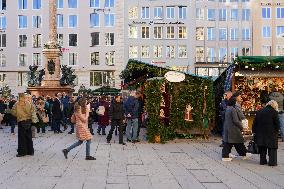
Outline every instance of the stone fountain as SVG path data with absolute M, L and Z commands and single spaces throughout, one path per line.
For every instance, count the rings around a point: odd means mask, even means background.
M 60 82 L 61 72 L 60 60 L 61 52 L 59 47 L 57 44 L 57 32 L 56 17 L 57 11 L 56 4 L 56 0 L 49 0 L 49 39 L 48 43 L 44 45 L 43 53 L 45 57 L 45 62 L 44 77 L 42 81 L 40 82 L 39 86 L 32 86 L 28 87 L 27 91 L 36 96 L 45 95 L 53 96 L 58 92 L 64 92 L 67 94 L 71 95 L 74 90 L 70 85 L 66 85 L 62 86 Z

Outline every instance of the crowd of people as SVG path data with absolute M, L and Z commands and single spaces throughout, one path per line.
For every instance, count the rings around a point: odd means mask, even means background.
M 268 96 L 262 99 L 262 108 L 256 112 L 252 127 L 253 136 L 253 140 L 258 148 L 258 152 L 260 155 L 260 165 L 268 164 L 270 166 L 277 166 L 278 135 L 280 128 L 283 130 L 284 126 L 280 124 L 281 117 L 283 113 L 283 95 L 281 99 L 278 94 L 273 93 Z M 230 153 L 233 146 L 235 148 L 238 154 L 238 155 L 245 159 L 249 158 L 252 154 L 248 152 L 248 151 L 245 145 L 245 141 L 242 132 L 244 128 L 244 123 L 245 117 L 243 113 L 241 108 L 242 100 L 241 94 L 238 92 L 232 93 L 231 91 L 227 91 L 224 95 L 224 99 L 220 105 L 220 116 L 222 120 L 223 127 L 222 138 L 222 143 L 219 147 L 223 147 L 222 152 L 222 161 L 231 161 L 236 156 Z M 269 161 L 267 161 L 267 153 L 268 151 Z M 284 136 L 282 134 L 282 142 Z
M 143 99 L 139 91 L 132 91 L 129 97 L 124 99 L 119 95 L 115 96 L 109 100 L 106 96 L 94 97 L 87 97 L 82 95 L 77 97 L 73 96 L 69 96 L 65 93 L 56 93 L 54 97 L 46 96 L 40 96 L 36 97 L 25 93 L 20 93 L 18 99 L 14 98 L 8 99 L 0 99 L 0 125 L 10 126 L 12 135 L 15 133 L 15 128 L 18 124 L 18 152 L 17 157 L 21 157 L 27 155 L 33 155 L 34 153 L 32 138 L 38 133 L 42 132 L 43 134 L 47 132 L 47 128 L 56 134 L 63 133 L 68 129 L 68 134 L 76 134 L 78 141 L 69 147 L 63 150 L 66 159 L 70 150 L 81 144 L 87 140 L 86 155 L 86 160 L 96 160 L 90 154 L 90 145 L 92 137 L 95 133 L 93 127 L 96 122 L 98 126 L 97 135 L 107 135 L 106 142 L 110 143 L 114 132 L 119 134 L 119 144 L 125 145 L 122 135 L 126 134 L 126 142 L 139 142 L 138 137 L 142 123 L 143 103 Z M 106 133 L 106 127 L 111 126 L 108 135 Z

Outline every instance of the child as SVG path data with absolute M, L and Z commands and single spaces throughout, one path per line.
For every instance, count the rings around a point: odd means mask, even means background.
M 87 106 L 87 102 L 86 98 L 83 97 L 75 104 L 74 109 L 74 113 L 71 118 L 71 122 L 75 123 L 76 127 L 76 137 L 77 137 L 79 141 L 75 143 L 66 149 L 63 149 L 62 151 L 66 159 L 67 159 L 67 156 L 70 150 L 82 144 L 84 142 L 82 141 L 87 141 L 86 146 L 86 160 L 95 160 L 97 159 L 91 156 L 90 155 L 90 147 L 92 136 L 88 128 L 88 119 L 90 108 L 91 107 Z

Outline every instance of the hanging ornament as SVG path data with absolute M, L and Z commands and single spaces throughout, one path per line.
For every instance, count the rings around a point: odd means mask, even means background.
M 187 104 L 185 111 L 185 115 L 184 120 L 187 121 L 193 121 L 192 112 L 193 109 L 190 104 Z

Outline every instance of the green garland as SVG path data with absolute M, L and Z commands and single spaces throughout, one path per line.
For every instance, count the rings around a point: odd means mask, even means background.
M 268 57 L 262 56 L 240 56 L 242 57 L 238 57 L 234 62 L 236 68 L 255 70 L 262 70 L 264 69 L 284 71 L 284 57 L 282 56 L 271 57 L 267 56 Z

